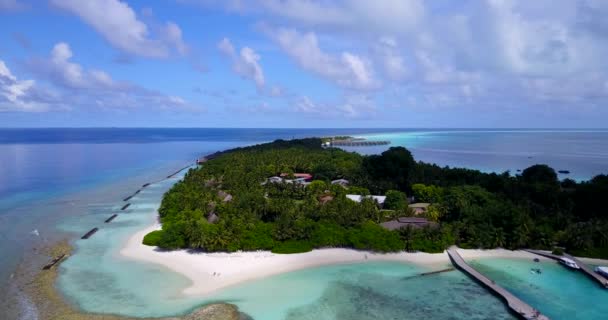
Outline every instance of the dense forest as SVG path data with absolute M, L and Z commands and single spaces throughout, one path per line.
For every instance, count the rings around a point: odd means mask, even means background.
M 608 195 L 608 175 L 599 175 L 589 181 L 578 183 L 569 179 L 560 181 L 552 168 L 541 164 L 527 168 L 517 175 L 488 173 L 466 169 L 443 167 L 415 161 L 409 151 L 402 147 L 393 147 L 379 155 L 364 156 L 334 148 L 321 148 L 322 139 L 312 138 L 269 143 L 222 152 L 197 168 L 193 169 L 164 196 L 159 212 L 163 230 L 151 232 L 144 239 L 144 243 L 168 249 L 186 248 L 208 251 L 271 250 L 278 253 L 301 252 L 324 247 L 345 247 L 385 252 L 404 250 L 438 252 L 453 244 L 466 248 L 565 248 L 568 252 L 579 255 L 608 258 L 608 215 L 603 202 Z M 395 230 L 384 229 L 380 223 L 400 217 L 414 216 L 414 212 L 408 207 L 408 199 L 432 204 L 422 216 L 435 223 L 422 227 L 407 227 Z M 311 183 L 268 182 L 267 178 L 282 175 L 292 179 L 294 173 L 310 173 L 314 179 Z M 370 197 L 358 202 L 347 199 L 346 194 L 371 195 L 387 195 L 383 209 Z M 350 183 L 346 186 L 330 183 L 336 179 L 346 179 Z

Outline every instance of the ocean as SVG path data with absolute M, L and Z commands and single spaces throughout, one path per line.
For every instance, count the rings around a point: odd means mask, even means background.
M 203 155 L 229 148 L 274 140 L 323 135 L 354 135 L 391 141 L 391 146 L 402 145 L 410 149 L 417 160 L 498 172 L 509 170 L 513 173 L 535 163 L 546 163 L 560 170 L 569 170 L 572 174 L 559 176 L 582 180 L 608 171 L 608 130 L 431 130 L 343 129 L 108 129 L 0 129 L 0 248 L 3 258 L 0 262 L 0 286 L 4 295 L 16 295 L 11 285 L 16 266 L 38 268 L 43 263 L 36 253 L 38 247 L 60 239 L 75 239 L 94 226 L 100 226 L 105 218 L 120 210 L 122 199 L 146 183 L 153 183 L 132 199 L 132 206 L 113 223 L 106 225 L 89 241 L 73 241 L 77 252 L 61 266 L 58 287 L 71 302 L 86 311 L 116 313 L 134 316 L 158 316 L 185 313 L 207 301 L 180 297 L 179 292 L 187 283 L 187 279 L 157 266 L 126 261 L 117 254 L 120 242 L 155 219 L 154 213 L 164 193 L 179 177 L 162 181 L 166 176 Z M 465 318 L 492 319 L 511 318 L 499 301 L 460 273 L 453 272 L 422 279 L 406 277 L 419 271 L 415 266 L 396 263 L 368 263 L 309 269 L 251 282 L 220 292 L 214 299 L 232 302 L 256 319 L 365 319 L 388 318 L 415 319 L 431 314 L 433 319 L 460 319 Z M 598 294 L 594 291 L 576 290 L 581 299 L 565 299 L 564 303 L 575 307 Z M 556 305 L 540 299 L 534 301 L 542 312 L 562 318 Z M 518 278 L 503 274 L 505 286 L 515 291 L 528 292 Z M 550 282 L 566 281 L 573 275 L 559 268 Z M 388 147 L 348 148 L 363 153 L 379 153 Z M 539 286 L 538 295 L 549 295 L 555 287 Z M 282 294 L 259 295 L 260 289 L 269 287 Z M 489 271 L 500 273 L 491 262 Z M 583 319 L 596 319 L 594 313 Z
M 570 178 L 576 180 L 587 180 L 596 175 L 608 173 L 608 130 L 583 130 L 579 129 L 561 130 L 549 129 L 533 130 L 445 129 L 443 130 L 412 130 L 408 131 L 364 134 L 358 136 L 370 139 L 391 141 L 391 145 L 405 146 L 411 151 L 416 159 L 443 166 L 472 168 L 487 172 L 503 172 L 508 171 L 513 175 L 534 164 L 548 164 L 557 171 L 568 170 L 570 174 L 559 174 L 559 179 Z M 381 152 L 386 146 L 370 147 L 348 148 L 346 149 L 367 154 Z

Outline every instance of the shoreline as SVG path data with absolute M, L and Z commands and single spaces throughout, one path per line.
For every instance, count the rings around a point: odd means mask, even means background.
M 300 270 L 332 265 L 360 263 L 376 261 L 398 262 L 412 264 L 426 268 L 430 271 L 435 271 L 452 265 L 446 252 L 433 254 L 420 252 L 377 253 L 344 248 L 335 248 L 315 249 L 309 252 L 293 254 L 276 254 L 269 251 L 257 251 L 226 253 L 218 253 L 193 252 L 185 249 L 170 251 L 159 250 L 155 247 L 147 246 L 142 244 L 143 237 L 149 232 L 160 229 L 160 223 L 154 223 L 131 236 L 121 249 L 120 254 L 124 257 L 138 261 L 160 265 L 174 272 L 181 274 L 190 280 L 190 286 L 183 289 L 182 294 L 189 296 L 207 297 L 224 289 L 251 281 Z M 459 249 L 459 253 L 468 260 L 487 258 L 530 259 L 538 258 L 544 261 L 550 261 L 550 259 L 540 257 L 525 251 L 513 251 L 502 249 L 481 250 L 477 249 Z
M 202 305 L 194 309 L 186 315 L 157 318 L 142 318 L 122 316 L 109 313 L 105 314 L 88 313 L 79 309 L 64 297 L 55 285 L 59 272 L 59 265 L 66 259 L 64 259 L 48 270 L 40 270 L 31 278 L 22 274 L 14 275 L 19 281 L 18 287 L 25 295 L 26 303 L 31 307 L 26 310 L 16 310 L 15 319 L 46 319 L 69 320 L 163 320 L 194 320 L 198 319 L 221 320 L 240 320 L 247 319 L 246 315 L 240 313 L 235 305 L 226 303 L 214 303 Z M 73 248 L 65 239 L 53 245 L 42 249 L 42 254 L 52 257 L 63 254 L 68 256 L 73 252 Z

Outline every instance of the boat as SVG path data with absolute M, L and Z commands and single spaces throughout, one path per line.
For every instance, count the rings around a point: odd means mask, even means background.
M 608 278 L 608 267 L 604 266 L 599 266 L 595 268 L 595 272 L 607 278 Z
M 562 257 L 558 259 L 559 263 L 571 269 L 580 269 L 580 268 L 575 261 L 569 258 L 563 257 Z

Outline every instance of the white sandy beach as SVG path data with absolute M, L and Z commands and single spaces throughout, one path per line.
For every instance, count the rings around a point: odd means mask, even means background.
M 208 295 L 220 289 L 250 280 L 258 279 L 287 272 L 318 266 L 371 261 L 392 261 L 418 264 L 437 270 L 450 266 L 450 262 L 446 253 L 433 254 L 423 253 L 410 253 L 406 252 L 383 254 L 338 248 L 318 249 L 306 253 L 296 254 L 274 254 L 268 251 L 225 253 L 191 253 L 185 250 L 169 251 L 158 251 L 153 247 L 143 245 L 142 240 L 147 233 L 161 228 L 159 224 L 155 224 L 133 235 L 121 250 L 123 256 L 142 261 L 162 265 L 189 278 L 192 282 L 191 286 L 184 290 L 184 294 L 201 296 Z M 526 252 L 497 249 L 495 250 L 459 250 L 464 259 L 470 259 L 486 257 L 525 258 L 532 258 L 538 257 Z

